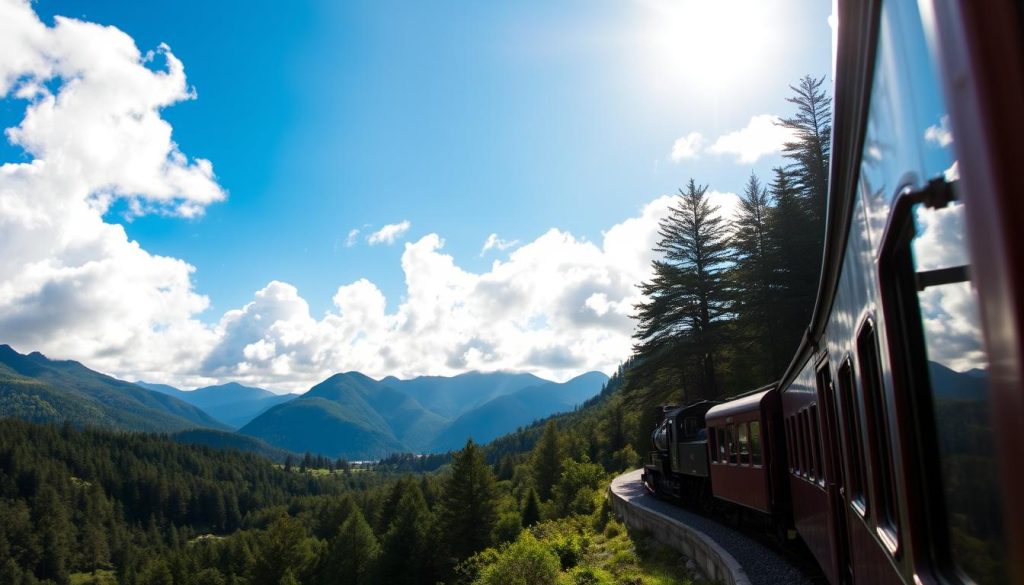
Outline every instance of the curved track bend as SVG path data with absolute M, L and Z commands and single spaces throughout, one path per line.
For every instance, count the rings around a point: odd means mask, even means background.
M 615 477 L 609 488 L 609 497 L 616 515 L 631 528 L 646 530 L 662 542 L 694 560 L 698 567 L 709 579 L 730 585 L 818 585 L 826 582 L 816 568 L 803 567 L 752 537 L 709 518 L 660 500 L 649 493 L 640 481 L 641 469 Z

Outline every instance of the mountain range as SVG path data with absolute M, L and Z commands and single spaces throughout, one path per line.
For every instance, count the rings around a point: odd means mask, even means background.
M 228 426 L 196 407 L 172 396 L 150 391 L 133 384 L 90 370 L 78 362 L 50 360 L 40 353 L 20 354 L 7 345 L 0 345 L 0 416 L 12 416 L 36 422 L 70 422 L 77 425 L 152 432 L 171 432 L 200 427 L 219 430 L 228 430 Z
M 0 345 L 0 416 L 12 416 L 40 422 L 62 422 L 127 430 L 175 433 L 175 440 L 257 452 L 278 460 L 289 453 L 307 452 L 351 459 L 371 459 L 397 452 L 440 452 L 461 447 L 469 436 L 481 444 L 533 421 L 572 408 L 598 393 L 608 378 L 594 371 L 560 384 L 528 374 L 471 372 L 451 377 L 426 376 L 404 381 L 390 376 L 378 381 L 355 371 L 333 375 L 301 395 L 279 395 L 266 390 L 232 383 L 186 391 L 166 385 L 141 382 L 133 384 L 90 370 L 78 362 L 50 360 L 38 352 L 22 355 L 6 345 Z
M 258 415 L 275 405 L 289 401 L 297 396 L 293 394 L 277 394 L 264 389 L 245 386 L 235 382 L 201 388 L 191 391 L 184 391 L 165 384 L 155 384 L 139 381 L 135 383 L 141 387 L 175 397 L 201 409 L 218 420 L 236 429 L 242 427 Z

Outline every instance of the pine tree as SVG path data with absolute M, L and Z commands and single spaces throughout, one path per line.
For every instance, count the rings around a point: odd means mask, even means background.
M 256 552 L 251 581 L 252 585 L 278 585 L 290 570 L 294 574 L 300 574 L 314 561 L 314 555 L 305 529 L 299 520 L 288 517 L 282 517 L 275 521 L 261 536 Z
M 482 449 L 470 439 L 462 450 L 453 455 L 452 472 L 445 482 L 439 503 L 439 519 L 440 530 L 450 557 L 458 562 L 491 545 L 492 533 L 497 521 L 497 500 L 496 483 L 493 472 L 485 460 Z
M 783 154 L 793 162 L 789 169 L 793 173 L 801 193 L 808 199 L 816 225 L 823 228 L 828 182 L 831 130 L 831 101 L 822 88 L 825 76 L 817 79 L 805 75 L 796 86 L 789 86 L 796 95 L 786 100 L 797 106 L 797 115 L 782 120 L 781 125 L 793 131 L 796 139 L 785 144 Z
M 562 462 L 565 457 L 565 451 L 562 438 L 554 420 L 549 420 L 546 424 L 543 432 L 532 453 L 534 478 L 537 488 L 538 495 L 542 501 L 550 500 L 552 494 L 552 490 L 561 475 L 562 467 Z
M 400 501 L 403 496 L 414 482 L 413 476 L 405 475 L 400 478 L 392 487 L 387 497 L 381 506 L 376 524 L 378 534 L 385 534 L 393 521 Z
M 770 188 L 775 204 L 769 215 L 769 263 L 771 270 L 771 305 L 775 308 L 770 314 L 770 329 L 776 333 L 776 343 L 772 346 L 775 352 L 773 361 L 780 362 L 793 354 L 809 322 L 815 300 L 822 253 L 822 249 L 814 227 L 815 223 L 809 202 L 800 192 L 793 174 L 788 169 L 774 168 L 775 176 Z
M 737 321 L 736 326 L 737 332 L 736 339 L 746 375 L 744 386 L 755 384 L 779 375 L 784 364 L 778 362 L 773 351 L 775 331 L 771 324 L 771 313 L 777 309 L 773 306 L 772 285 L 773 268 L 771 261 L 774 257 L 770 232 L 770 215 L 772 211 L 768 191 L 760 182 L 755 174 L 751 173 L 739 205 L 734 223 L 732 243 L 734 265 L 730 273 L 736 303 Z
M 430 544 L 429 540 L 431 518 L 421 491 L 415 482 L 410 481 L 398 484 L 404 486 L 403 491 L 394 512 L 394 516 L 382 540 L 380 560 L 381 582 L 398 585 L 428 585 L 434 582 L 429 550 Z
M 700 378 L 698 393 L 707 399 L 719 394 L 716 369 L 717 356 L 724 342 L 725 328 L 733 312 L 724 272 L 729 260 L 729 240 L 726 226 L 716 207 L 706 197 L 707 185 L 698 187 L 692 178 L 685 191 L 681 190 L 669 216 L 660 222 L 658 252 L 663 256 L 653 262 L 654 276 L 651 282 L 641 283 L 641 290 L 649 300 L 636 306 L 638 323 L 635 350 L 645 361 L 642 367 L 656 368 L 667 359 L 678 360 L 680 353 L 697 361 Z
M 374 573 L 380 553 L 380 546 L 371 528 L 359 510 L 355 508 L 341 526 L 338 534 L 331 543 L 325 567 L 321 576 L 322 583 L 327 584 L 365 585 L 373 582 Z
M 528 528 L 540 521 L 540 499 L 535 489 L 530 488 L 526 496 L 521 519 L 521 526 Z

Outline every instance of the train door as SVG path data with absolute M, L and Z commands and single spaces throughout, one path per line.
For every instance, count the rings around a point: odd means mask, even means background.
M 847 525 L 847 512 L 849 505 L 845 488 L 844 469 L 840 445 L 836 389 L 832 381 L 829 363 L 826 357 L 818 366 L 816 374 L 818 401 L 822 411 L 820 419 L 821 435 L 824 442 L 825 462 L 823 470 L 830 514 L 830 524 L 832 536 L 833 556 L 838 585 L 854 583 L 849 533 Z

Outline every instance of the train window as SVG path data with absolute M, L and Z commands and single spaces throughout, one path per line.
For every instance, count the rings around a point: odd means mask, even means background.
M 697 419 L 690 417 L 684 419 L 683 424 L 683 434 L 685 438 L 690 439 L 696 436 L 698 430 Z
M 734 464 L 737 462 L 737 455 L 736 434 L 735 425 L 728 425 L 727 430 L 727 447 L 729 459 L 729 463 Z
M 749 465 L 750 461 L 748 427 L 747 423 L 742 423 L 738 425 L 738 437 L 739 459 L 739 463 L 742 465 Z
M 750 447 L 752 464 L 756 466 L 762 466 L 761 449 L 760 425 L 759 421 L 754 421 L 750 423 Z
M 725 429 L 721 427 L 716 429 L 718 454 L 715 460 L 722 463 L 726 463 L 726 446 L 727 444 L 725 434 Z
M 860 369 L 859 376 L 863 390 L 863 395 L 870 448 L 874 493 L 873 502 L 877 510 L 876 520 L 882 536 L 888 536 L 890 550 L 894 553 L 898 545 L 898 515 L 896 509 L 897 504 L 890 448 L 891 444 L 890 440 L 888 420 L 883 390 L 876 336 L 872 321 L 866 321 L 857 339 L 857 356 Z
M 810 446 L 809 433 L 807 421 L 806 410 L 798 412 L 798 421 L 800 429 L 801 449 L 801 466 L 804 476 L 808 478 L 813 478 L 813 460 L 812 462 L 809 446 Z
M 812 441 L 812 449 L 814 454 L 817 476 L 820 484 L 824 485 L 824 466 L 821 447 L 822 435 L 820 431 L 818 411 L 817 404 L 810 406 L 809 413 Z
M 814 448 L 816 434 L 811 417 L 810 407 L 803 412 L 805 428 L 808 454 L 809 470 L 809 478 L 812 482 L 820 476 L 819 462 L 816 457 L 816 452 Z
M 855 390 L 855 382 L 851 361 L 848 357 L 838 370 L 838 381 L 842 412 L 842 420 L 841 424 L 846 451 L 847 472 L 846 473 L 850 500 L 863 516 L 867 508 L 864 490 L 865 464 L 864 460 L 860 414 L 854 394 Z
M 715 429 L 712 427 L 708 427 L 708 449 L 710 454 L 710 458 L 711 462 L 717 462 L 717 453 L 716 438 Z
M 972 286 L 964 241 L 964 205 L 958 201 L 957 184 L 939 178 L 919 192 L 905 192 L 897 202 L 893 226 L 887 235 L 880 275 L 887 280 L 886 295 L 887 325 L 891 335 L 897 387 L 913 389 L 906 398 L 922 416 L 915 421 L 919 436 L 935 438 L 918 448 L 937 457 L 926 457 L 922 466 L 927 476 L 924 498 L 927 520 L 934 543 L 934 562 L 949 573 L 961 573 L 978 583 L 1003 582 L 1008 578 L 1000 508 L 1000 497 L 988 398 L 988 362 L 982 343 L 975 290 Z
M 790 472 L 793 472 L 795 468 L 795 460 L 792 437 L 793 438 L 791 419 L 792 418 L 788 417 L 784 419 L 784 431 L 787 453 L 787 465 Z

